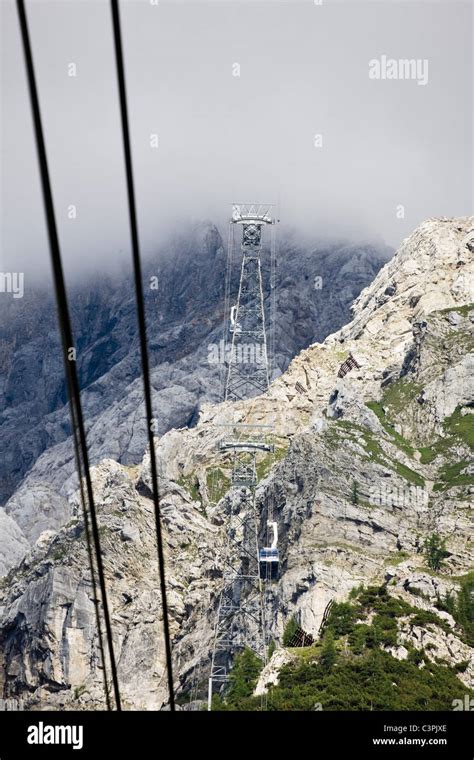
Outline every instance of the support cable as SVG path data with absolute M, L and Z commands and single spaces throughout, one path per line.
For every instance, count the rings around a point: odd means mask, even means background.
M 74 346 L 56 222 L 38 95 L 26 12 L 24 0 L 17 0 L 17 8 L 22 39 L 39 165 L 50 249 L 64 360 L 70 398 L 71 412 L 73 428 L 77 428 L 84 470 L 94 546 L 102 600 L 115 699 L 116 709 L 121 711 L 121 702 L 113 644 L 111 621 L 109 612 L 96 511 L 91 480 L 86 437 L 80 397 L 80 390 L 74 360 L 69 360 L 69 352 Z
M 68 389 L 72 422 L 76 467 L 78 475 L 80 495 L 82 507 L 87 549 L 89 565 L 91 572 L 92 594 L 94 604 L 96 621 L 98 632 L 99 646 L 103 671 L 104 690 L 106 702 L 107 710 L 111 711 L 111 705 L 104 645 L 102 626 L 100 616 L 99 599 L 97 591 L 97 582 L 92 551 L 91 538 L 89 519 L 84 488 L 78 430 L 75 410 L 72 400 L 73 396 L 68 376 Z
M 156 459 L 154 444 L 152 402 L 143 290 L 141 265 L 132 163 L 125 79 L 119 6 L 118 0 L 111 0 L 111 5 L 121 117 L 128 196 L 129 215 L 134 273 L 141 356 L 148 438 L 150 454 L 150 466 L 155 519 L 155 524 L 162 606 L 170 707 L 171 712 L 175 710 L 169 618 L 166 587 L 165 563 L 162 533 Z

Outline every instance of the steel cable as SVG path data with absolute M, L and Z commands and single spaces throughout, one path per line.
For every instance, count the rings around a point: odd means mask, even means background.
M 111 8 L 120 106 L 128 197 L 129 217 L 132 247 L 132 252 L 141 356 L 148 439 L 150 454 L 150 466 L 155 518 L 155 525 L 163 616 L 163 622 L 170 708 L 171 712 L 175 709 L 169 617 L 166 588 L 165 561 L 161 523 L 159 491 L 153 428 L 154 422 L 153 416 L 145 315 L 141 265 L 132 163 L 123 54 L 119 6 L 118 0 L 111 0 Z
M 112 631 L 101 551 L 98 525 L 91 479 L 85 429 L 81 405 L 79 384 L 75 366 L 75 358 L 70 357 L 69 353 L 74 346 L 56 222 L 38 95 L 26 12 L 24 0 L 17 0 L 17 5 L 33 120 L 50 250 L 65 368 L 70 399 L 70 405 L 73 428 L 77 430 L 85 477 L 90 517 L 102 602 L 115 699 L 116 709 L 121 711 L 121 703 L 113 643 Z

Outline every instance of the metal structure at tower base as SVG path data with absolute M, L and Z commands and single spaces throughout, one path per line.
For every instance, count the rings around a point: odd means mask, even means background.
M 230 509 L 226 553 L 224 561 L 223 584 L 219 598 L 208 689 L 208 709 L 211 710 L 214 687 L 221 690 L 228 681 L 230 667 L 235 654 L 249 647 L 265 662 L 266 654 L 265 620 L 263 598 L 263 581 L 260 573 L 258 539 L 260 519 L 256 506 L 255 493 L 257 482 L 256 456 L 258 452 L 273 453 L 274 447 L 268 440 L 269 434 L 268 426 L 252 425 L 234 425 L 232 438 L 226 438 L 218 445 L 222 452 L 232 452 L 232 486 L 230 494 Z

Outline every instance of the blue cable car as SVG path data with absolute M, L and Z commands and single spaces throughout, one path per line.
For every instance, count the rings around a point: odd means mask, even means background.
M 279 552 L 277 548 L 278 536 L 277 523 L 268 521 L 268 526 L 273 528 L 273 537 L 272 546 L 259 549 L 259 574 L 261 579 L 266 580 L 277 580 L 279 575 Z

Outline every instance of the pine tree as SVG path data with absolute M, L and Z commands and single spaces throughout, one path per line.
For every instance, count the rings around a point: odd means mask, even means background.
M 443 561 L 449 554 L 446 550 L 446 539 L 441 539 L 440 535 L 434 532 L 430 537 L 425 540 L 424 548 L 429 567 L 436 571 L 440 569 L 443 563 Z
M 337 655 L 334 640 L 334 635 L 330 628 L 323 638 L 323 644 L 319 661 L 323 669 L 327 672 L 331 672 L 336 661 Z
M 298 629 L 298 623 L 294 615 L 286 624 L 283 636 L 283 645 L 286 647 L 290 646 L 292 640 L 295 634 Z
M 262 661 L 253 650 L 247 648 L 235 658 L 235 660 L 229 678 L 230 685 L 225 697 L 226 702 L 237 707 L 241 700 L 251 697 L 257 682 L 262 666 Z
M 356 505 L 359 503 L 358 484 L 355 480 L 354 480 L 352 484 L 352 490 L 351 499 L 352 503 Z
M 458 595 L 455 616 L 456 620 L 463 628 L 467 641 L 470 646 L 474 646 L 474 573 L 470 573 L 461 583 L 461 588 Z

